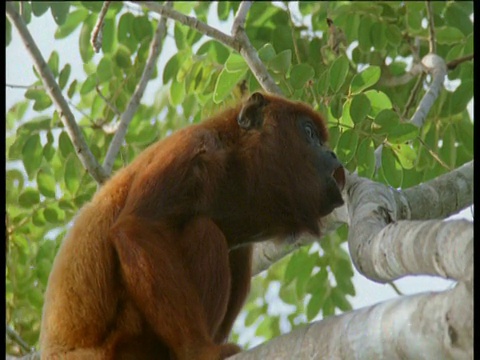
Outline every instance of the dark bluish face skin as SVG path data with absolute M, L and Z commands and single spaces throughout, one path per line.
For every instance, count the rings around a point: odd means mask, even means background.
M 307 117 L 302 116 L 298 122 L 300 133 L 303 134 L 305 141 L 312 147 L 314 160 L 313 163 L 319 174 L 325 176 L 328 186 L 340 192 L 343 188 L 345 184 L 345 175 L 343 166 L 336 156 L 334 152 L 328 148 L 320 137 L 314 123 Z

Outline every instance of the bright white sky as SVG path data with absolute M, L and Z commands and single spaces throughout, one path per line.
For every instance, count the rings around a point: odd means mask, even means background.
M 75 78 L 81 79 L 83 75 L 81 60 L 78 49 L 78 39 L 79 29 L 65 40 L 53 41 L 53 34 L 56 28 L 53 18 L 49 16 L 43 16 L 39 18 L 32 17 L 32 21 L 29 25 L 29 29 L 39 48 L 44 58 L 47 59 L 55 48 L 60 54 L 60 70 L 67 62 L 72 65 L 71 79 Z M 6 83 L 10 85 L 31 85 L 35 80 L 32 70 L 32 62 L 17 32 L 12 30 L 12 43 L 6 48 Z M 367 279 L 356 272 L 354 282 L 357 294 L 351 301 L 354 309 L 374 304 L 389 299 L 397 297 L 397 295 L 390 286 L 375 283 Z M 438 278 L 426 276 L 417 276 L 398 280 L 394 283 L 405 294 L 412 294 L 427 291 L 443 290 L 451 286 L 452 282 Z M 6 87 L 6 105 L 7 109 L 17 102 L 23 99 L 25 89 L 21 89 Z M 166 62 L 176 50 L 172 37 L 170 35 L 164 46 L 164 51 L 159 58 L 159 68 L 163 68 Z M 158 89 L 161 85 L 160 76 L 157 81 L 149 83 L 143 101 L 149 104 L 153 99 L 153 89 Z M 268 291 L 267 297 L 271 299 L 278 299 L 278 286 L 272 286 Z M 472 219 L 472 209 L 467 209 L 453 217 Z M 220 27 L 223 32 L 230 33 L 230 25 L 217 23 L 212 21 L 211 26 Z M 277 309 L 280 314 L 287 310 L 279 302 Z M 38 116 L 36 112 L 33 116 Z

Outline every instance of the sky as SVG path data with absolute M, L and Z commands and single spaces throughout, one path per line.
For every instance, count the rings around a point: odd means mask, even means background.
M 52 50 L 56 49 L 60 55 L 60 69 L 67 63 L 72 64 L 72 71 L 70 79 L 83 77 L 82 64 L 78 49 L 78 40 L 71 41 L 78 38 L 79 28 L 74 34 L 63 40 L 53 41 L 53 36 L 56 26 L 51 16 L 44 16 L 37 18 L 32 16 L 32 21 L 28 27 L 44 58 L 48 59 Z M 35 78 L 32 71 L 32 61 L 15 29 L 12 29 L 12 41 L 6 49 L 6 85 L 21 85 L 26 86 L 34 82 Z M 350 299 L 354 309 L 375 304 L 382 301 L 394 298 L 398 296 L 389 285 L 375 283 L 361 275 L 355 269 L 354 282 L 357 295 Z M 412 294 L 427 291 L 440 291 L 453 286 L 451 281 L 429 276 L 411 276 L 394 282 L 403 294 Z M 6 86 L 6 105 L 7 109 L 18 101 L 23 99 L 25 89 L 13 88 Z M 172 37 L 170 35 L 164 45 L 164 52 L 160 55 L 159 68 L 163 68 L 164 65 L 173 54 L 175 49 Z M 161 76 L 158 80 L 149 83 L 143 101 L 150 104 L 153 99 L 154 89 L 158 89 L 161 84 Z M 278 300 L 278 292 L 279 286 L 274 284 L 267 291 L 266 297 L 274 301 Z M 464 218 L 472 220 L 472 209 L 467 209 L 451 218 Z M 229 34 L 230 33 L 230 24 L 220 24 L 213 20 L 210 24 Z M 276 310 L 281 313 L 288 310 L 279 303 Z M 39 114 L 31 112 L 36 117 Z M 344 248 L 348 251 L 346 244 Z

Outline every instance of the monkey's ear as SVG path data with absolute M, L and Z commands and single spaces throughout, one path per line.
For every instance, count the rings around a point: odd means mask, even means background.
M 263 124 L 263 114 L 262 110 L 268 103 L 268 102 L 264 95 L 258 92 L 254 92 L 250 97 L 244 104 L 241 110 L 238 115 L 237 120 L 238 124 L 242 129 L 249 130 L 255 128 L 261 128 Z

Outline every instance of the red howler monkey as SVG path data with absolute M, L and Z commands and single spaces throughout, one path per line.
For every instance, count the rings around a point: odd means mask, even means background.
M 319 234 L 318 220 L 343 203 L 340 191 L 345 183 L 344 170 L 334 153 L 326 147 L 327 129 L 320 115 L 304 104 L 267 94 L 254 93 L 248 100 L 199 124 L 190 126 L 151 146 L 109 180 L 79 213 L 56 257 L 46 292 L 41 331 L 42 359 L 223 359 L 241 350 L 236 344 L 224 343 L 250 289 L 252 243 L 304 231 Z

